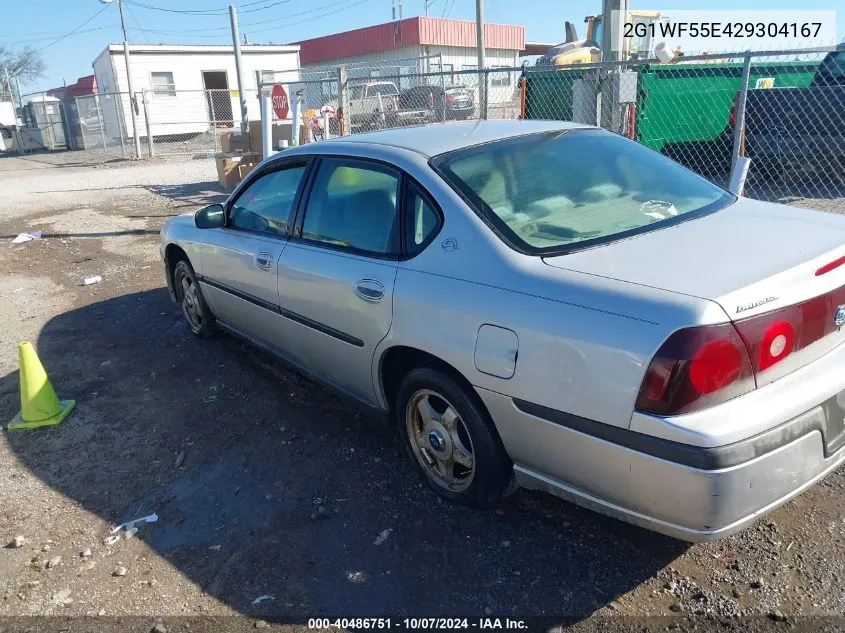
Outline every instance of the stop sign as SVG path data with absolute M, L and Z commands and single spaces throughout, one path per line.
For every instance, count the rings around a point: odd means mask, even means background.
M 281 84 L 274 84 L 271 93 L 273 109 L 275 114 L 278 119 L 286 119 L 289 111 L 289 106 L 287 94 Z

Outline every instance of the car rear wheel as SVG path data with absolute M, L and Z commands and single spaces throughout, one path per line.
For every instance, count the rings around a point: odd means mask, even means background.
M 513 476 L 512 464 L 506 453 L 489 417 L 475 394 L 470 393 L 448 374 L 435 368 L 426 367 L 413 370 L 405 377 L 398 391 L 395 409 L 401 434 L 407 449 L 429 485 L 437 494 L 454 502 L 475 507 L 490 508 L 503 496 Z
M 193 270 L 189 262 L 181 259 L 174 268 L 174 288 L 177 301 L 192 333 L 203 338 L 210 338 L 216 335 L 218 331 L 215 320 L 205 301 Z

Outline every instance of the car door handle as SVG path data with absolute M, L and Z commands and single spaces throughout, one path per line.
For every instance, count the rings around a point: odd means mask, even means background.
M 384 296 L 385 292 L 384 285 L 375 280 L 369 279 L 364 279 L 357 282 L 355 291 L 358 296 L 366 301 L 375 302 L 380 301 Z
M 260 252 L 255 255 L 255 262 L 258 268 L 265 270 L 269 270 L 273 268 L 274 261 L 271 253 L 267 252 Z

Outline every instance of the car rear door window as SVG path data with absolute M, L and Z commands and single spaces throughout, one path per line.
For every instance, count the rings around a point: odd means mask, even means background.
M 302 228 L 302 238 L 334 247 L 380 256 L 392 256 L 398 254 L 397 223 L 397 203 L 399 192 L 399 174 L 387 167 L 364 161 L 340 159 L 322 159 L 316 174 L 306 208 Z
M 288 236 L 293 206 L 299 187 L 307 165 L 296 165 L 268 173 L 251 182 L 239 195 L 230 208 L 228 224 L 230 228 L 259 232 L 282 236 Z
M 441 223 L 440 215 L 430 200 L 416 184 L 409 183 L 406 196 L 404 229 L 405 237 L 405 250 L 407 254 L 412 256 L 422 251 L 439 228 Z

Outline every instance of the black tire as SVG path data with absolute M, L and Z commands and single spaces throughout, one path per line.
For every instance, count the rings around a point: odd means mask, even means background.
M 176 263 L 173 274 L 173 288 L 179 306 L 192 333 L 201 338 L 212 338 L 218 335 L 219 331 L 214 316 L 208 307 L 196 278 L 195 272 L 187 260 L 183 259 Z
M 405 376 L 399 388 L 394 408 L 397 422 L 404 445 L 416 466 L 434 492 L 450 501 L 471 507 L 488 508 L 494 507 L 506 492 L 513 478 L 513 466 L 487 413 L 476 394 L 470 392 L 449 374 L 434 367 L 422 367 L 411 371 Z M 457 479 L 464 475 L 461 485 L 450 486 L 435 472 L 439 469 L 429 461 L 441 463 L 433 449 L 441 440 L 436 436 L 432 439 L 415 404 L 420 402 L 420 398 L 427 399 L 435 410 L 450 406 L 457 414 L 457 421 L 452 425 L 458 430 L 448 435 L 450 455 L 463 455 L 464 460 L 471 453 L 472 470 L 467 484 L 466 477 L 469 468 L 455 461 L 452 472 Z M 417 443 L 429 441 L 433 442 L 426 453 Z M 412 440 L 411 427 L 422 430 Z M 436 413 L 442 416 L 448 409 Z M 430 424 L 438 424 L 442 418 Z

